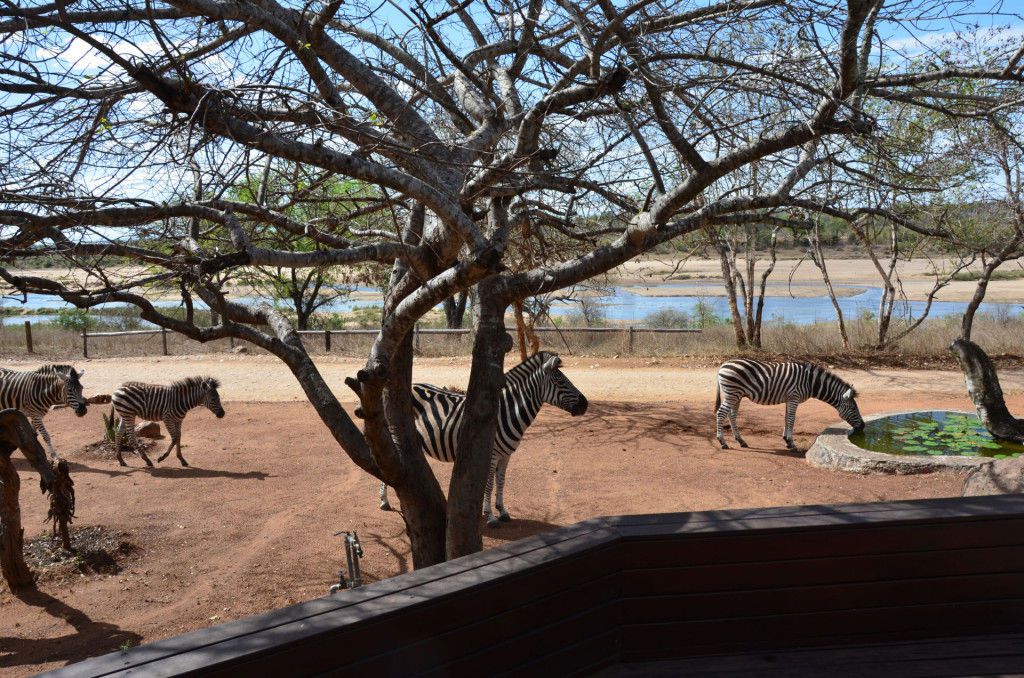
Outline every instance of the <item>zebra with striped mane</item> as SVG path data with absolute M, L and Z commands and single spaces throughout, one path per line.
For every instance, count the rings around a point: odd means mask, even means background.
M 77 372 L 72 365 L 56 364 L 46 364 L 30 372 L 15 371 L 8 368 L 0 368 L 0 408 L 16 408 L 27 416 L 35 429 L 43 438 L 53 460 L 58 459 L 58 455 L 42 422 L 42 417 L 55 405 L 66 405 L 72 408 L 79 418 L 87 414 L 87 406 L 82 391 L 81 377 L 85 371 Z
M 504 505 L 503 498 L 506 471 L 511 455 L 517 448 L 526 430 L 534 420 L 543 404 L 548 403 L 566 411 L 575 417 L 586 413 L 588 400 L 560 370 L 561 360 L 557 353 L 539 352 L 507 372 L 499 400 L 498 421 L 483 503 L 483 513 L 488 526 L 495 527 L 511 518 Z M 426 384 L 414 384 L 412 389 L 417 431 L 421 449 L 429 456 L 444 462 L 454 462 L 457 443 L 463 422 L 465 395 Z M 386 484 L 382 482 L 380 492 L 380 509 L 390 510 Z M 495 507 L 499 514 L 497 520 L 491 513 L 491 495 L 496 486 Z
M 123 466 L 127 465 L 121 456 L 121 444 L 126 432 L 134 442 L 135 438 L 135 418 L 163 422 L 171 438 L 171 442 L 165 453 L 156 460 L 161 463 L 176 446 L 177 456 L 182 466 L 189 465 L 182 455 L 180 442 L 182 421 L 189 410 L 205 405 L 218 419 L 225 415 L 218 393 L 219 381 L 211 377 L 189 377 L 166 385 L 131 382 L 123 383 L 112 395 L 112 406 L 121 420 L 116 433 L 115 446 L 118 462 Z M 139 454 L 148 466 L 154 466 L 143 449 L 138 448 Z
M 797 407 L 810 398 L 816 398 L 836 408 L 842 418 L 856 430 L 861 430 L 865 427 L 856 402 L 857 393 L 852 386 L 833 373 L 814 364 L 803 362 L 769 362 L 747 359 L 737 359 L 723 363 L 718 370 L 718 388 L 716 402 L 716 435 L 722 449 L 729 449 L 723 437 L 723 421 L 728 416 L 733 435 L 742 447 L 748 447 L 738 430 L 736 420 L 740 401 L 745 397 L 758 404 L 771 405 L 786 403 L 785 427 L 783 437 L 789 449 L 794 451 L 793 432 Z

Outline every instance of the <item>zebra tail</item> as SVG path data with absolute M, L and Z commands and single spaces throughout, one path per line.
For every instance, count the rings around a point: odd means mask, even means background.
M 721 390 L 720 383 L 717 383 L 716 379 L 716 394 L 715 413 L 717 414 L 722 402 L 721 395 Z

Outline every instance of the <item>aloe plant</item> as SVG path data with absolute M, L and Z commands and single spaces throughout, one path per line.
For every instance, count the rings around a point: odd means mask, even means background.
M 105 414 L 103 415 L 104 427 L 104 440 L 108 442 L 114 442 L 116 438 L 116 434 L 120 421 L 116 415 L 113 406 L 111 406 L 109 416 Z

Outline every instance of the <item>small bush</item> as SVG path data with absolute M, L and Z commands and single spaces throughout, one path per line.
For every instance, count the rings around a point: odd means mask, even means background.
M 713 305 L 703 300 L 698 300 L 693 310 L 697 327 L 703 329 L 729 324 L 731 321 L 727 318 L 717 315 Z
M 677 329 L 683 329 L 691 327 L 694 322 L 688 313 L 674 309 L 666 308 L 654 312 L 647 315 L 644 320 L 646 326 L 654 328 Z
M 57 311 L 56 317 L 52 322 L 60 328 L 80 332 L 95 327 L 97 323 L 96 319 L 88 315 L 87 309 L 72 308 L 70 309 L 61 309 Z
M 596 300 L 588 297 L 583 297 L 576 300 L 578 304 L 576 308 L 565 315 L 567 325 L 578 327 L 602 327 L 608 325 L 606 308 Z

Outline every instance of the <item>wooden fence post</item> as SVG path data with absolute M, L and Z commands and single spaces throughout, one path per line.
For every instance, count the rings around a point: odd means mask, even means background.
M 627 350 L 631 355 L 634 351 L 634 327 L 629 325 L 628 332 L 628 346 Z
M 88 351 L 88 346 L 87 331 L 84 327 L 82 331 L 83 353 L 83 357 L 87 359 L 89 358 Z
M 329 329 L 324 330 L 325 351 L 330 353 L 331 349 L 331 333 Z
M 163 355 L 165 356 L 169 355 L 168 349 L 167 338 L 167 331 L 165 327 L 161 327 L 162 347 L 163 351 Z
M 29 353 L 33 353 L 33 342 L 31 324 L 30 320 L 24 322 L 27 351 Z

